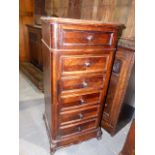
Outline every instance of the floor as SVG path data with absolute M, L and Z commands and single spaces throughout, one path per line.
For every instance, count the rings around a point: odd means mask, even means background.
M 42 117 L 42 115 L 44 111 L 44 102 L 43 93 L 39 91 L 27 77 L 21 73 L 20 74 L 19 80 L 20 82 L 20 96 L 19 115 L 20 131 L 19 135 L 20 139 L 19 149 L 20 155 L 50 155 L 49 150 L 49 144 L 44 123 Z M 103 132 L 102 139 L 99 141 L 95 138 L 80 144 L 70 146 L 56 151 L 55 155 L 118 155 L 123 145 L 129 129 L 130 125 L 130 122 L 129 124 L 125 126 L 122 130 L 112 137 L 104 130 L 102 130 Z

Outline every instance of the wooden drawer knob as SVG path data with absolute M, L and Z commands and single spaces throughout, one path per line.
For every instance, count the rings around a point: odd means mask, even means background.
M 82 99 L 80 99 L 80 103 L 83 104 L 86 102 Z
M 90 65 L 90 62 L 85 62 L 84 65 L 86 67 L 90 67 L 91 63 Z
M 78 130 L 78 132 L 81 132 L 81 127 L 79 125 Z
M 87 40 L 90 41 L 93 39 L 93 35 L 89 35 L 88 37 L 87 35 Z
M 84 118 L 83 117 L 83 114 L 81 112 L 79 115 L 80 119 Z
M 82 85 L 84 88 L 88 86 L 88 83 L 84 81 L 82 84 Z

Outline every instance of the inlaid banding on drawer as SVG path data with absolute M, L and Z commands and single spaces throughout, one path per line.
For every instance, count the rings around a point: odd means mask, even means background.
M 110 47 L 112 43 L 113 36 L 113 32 L 94 31 L 90 31 L 84 30 L 86 31 L 78 30 L 79 31 L 75 30 L 68 30 L 64 29 L 62 30 L 62 34 L 61 38 L 62 42 L 61 47 L 68 47 L 69 49 L 70 45 L 72 48 L 82 47 L 81 48 L 85 46 L 92 46 L 90 47 L 96 46 L 94 47 L 99 46 L 108 46 Z
M 81 109 L 77 109 L 69 111 L 61 112 L 60 113 L 60 123 L 61 125 L 65 125 L 70 123 L 74 123 L 75 122 L 84 120 L 97 117 L 98 116 L 99 108 L 99 104 L 98 106 L 94 105 L 96 106 L 92 106 Z
M 61 97 L 60 101 L 61 105 L 61 111 L 73 109 L 83 107 L 85 106 L 99 103 L 100 101 L 101 92 L 93 92 L 95 93 L 91 93 L 83 95 L 69 96 L 70 97 L 66 96 Z
M 70 136 L 75 134 L 79 134 L 83 132 L 91 130 L 96 128 L 96 121 L 98 120 L 94 119 L 91 119 L 93 120 L 89 120 L 87 121 L 74 124 L 63 126 L 59 128 L 59 133 L 60 135 L 65 137 L 66 136 Z
M 88 56 L 81 56 L 77 55 L 79 56 L 62 56 L 61 59 L 61 71 L 62 75 L 77 74 L 83 73 L 81 74 L 83 74 L 99 72 L 104 72 L 108 69 L 107 68 L 109 57 L 109 55 L 104 55 L 90 56 L 86 55 Z
M 61 93 L 65 93 L 73 91 L 81 91 L 81 90 L 83 91 L 87 89 L 92 89 L 92 90 L 96 89 L 100 89 L 103 88 L 105 76 L 102 74 L 103 75 L 99 75 L 85 76 L 78 76 L 70 77 L 62 78 L 60 82 L 60 87 Z

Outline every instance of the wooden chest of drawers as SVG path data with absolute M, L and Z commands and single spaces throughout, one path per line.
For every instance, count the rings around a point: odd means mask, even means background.
M 43 64 L 44 83 L 45 99 L 45 111 L 44 118 L 49 137 L 51 153 L 53 153 L 59 148 L 69 145 L 78 143 L 95 137 L 100 138 L 101 136 L 101 130 L 99 126 L 101 121 L 105 97 L 111 72 L 112 64 L 119 30 L 122 25 L 110 24 L 104 24 L 100 22 L 96 22 L 81 20 L 76 20 L 57 18 L 48 18 L 44 17 L 42 20 Z

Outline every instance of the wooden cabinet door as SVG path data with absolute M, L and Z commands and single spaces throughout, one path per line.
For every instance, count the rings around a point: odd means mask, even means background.
M 118 48 L 118 49 L 116 52 L 115 60 L 113 65 L 113 69 L 110 81 L 107 95 L 106 100 L 105 107 L 103 113 L 102 123 L 102 127 L 108 131 L 109 133 L 113 134 L 116 132 L 116 128 L 118 124 L 119 117 L 123 106 L 124 104 L 124 100 L 129 81 L 130 75 L 131 77 L 131 72 L 133 68 L 134 64 L 134 51 L 129 49 L 123 48 Z

